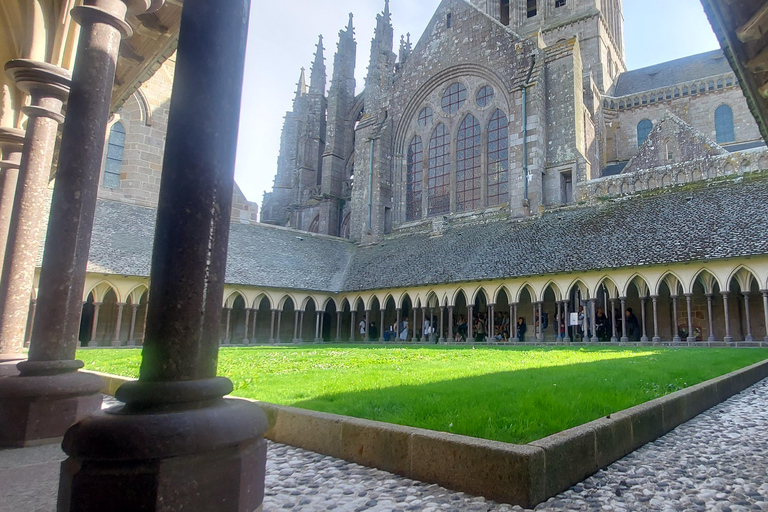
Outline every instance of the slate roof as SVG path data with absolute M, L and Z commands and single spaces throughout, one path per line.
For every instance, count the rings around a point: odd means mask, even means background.
M 622 73 L 617 80 L 613 96 L 618 97 L 635 94 L 642 92 L 666 87 L 732 72 L 731 66 L 720 49 L 713 51 L 674 60 L 656 65 Z
M 716 183 L 652 193 L 645 196 L 618 199 L 591 206 L 577 206 L 544 213 L 539 217 L 515 221 L 496 219 L 473 224 L 450 225 L 440 237 L 428 232 L 391 236 L 374 246 L 358 247 L 346 241 L 271 226 L 234 224 L 231 231 L 227 283 L 275 288 L 290 288 L 333 292 L 377 289 L 568 272 L 768 254 L 768 215 L 764 212 L 768 199 L 768 179 L 763 177 Z M 155 213 L 153 209 L 100 199 L 95 222 L 89 271 L 141 276 L 148 276 Z

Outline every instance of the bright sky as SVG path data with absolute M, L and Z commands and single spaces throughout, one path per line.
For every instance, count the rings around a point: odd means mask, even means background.
M 254 1 L 252 5 L 236 172 L 237 183 L 249 200 L 261 204 L 263 193 L 271 189 L 276 169 L 284 113 L 291 108 L 301 67 L 307 68 L 307 80 L 319 34 L 323 34 L 329 87 L 338 32 L 347 25 L 349 12 L 354 12 L 357 45 L 357 91 L 363 90 L 376 14 L 383 10 L 384 0 L 295 0 L 291 2 Z M 700 4 L 699 0 L 624 0 L 626 59 L 630 70 L 718 48 L 718 44 Z M 415 45 L 441 0 L 390 0 L 397 50 L 400 36 L 409 32 Z

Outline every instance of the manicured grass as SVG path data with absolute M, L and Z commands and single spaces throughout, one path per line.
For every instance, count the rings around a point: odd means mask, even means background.
M 767 349 L 685 349 L 597 347 L 568 348 L 456 347 L 305 346 L 284 348 L 262 347 L 221 349 L 219 357 L 219 373 L 229 377 L 235 385 L 235 395 L 280 404 L 515 443 L 526 443 L 715 377 L 768 358 Z M 139 350 L 80 350 L 77 357 L 86 362 L 86 369 L 134 377 L 138 376 Z

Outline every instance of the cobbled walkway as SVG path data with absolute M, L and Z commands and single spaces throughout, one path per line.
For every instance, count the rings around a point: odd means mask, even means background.
M 681 426 L 669 434 L 631 454 L 560 495 L 538 506 L 536 511 L 768 511 L 768 380 L 762 382 Z M 348 512 L 409 511 L 508 511 L 521 509 L 450 491 L 435 485 L 429 485 L 284 445 L 270 444 L 264 511 L 271 512 L 290 510 L 311 512 L 329 510 Z

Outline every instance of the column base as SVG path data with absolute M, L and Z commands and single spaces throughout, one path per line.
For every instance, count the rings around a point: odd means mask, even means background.
M 323 339 L 321 338 L 315 338 L 314 341 L 315 344 L 321 344 L 323 343 Z
M 445 340 L 448 343 L 455 343 L 455 339 L 454 337 L 450 337 Z
M 729 336 L 727 336 L 722 340 L 726 343 L 732 343 L 733 341 L 733 337 Z
M 466 339 L 467 343 L 475 343 L 476 341 L 476 339 L 474 337 L 470 337 Z
M 659 336 L 655 336 L 652 338 L 652 342 L 655 343 L 659 343 L 661 342 L 661 338 Z
M 129 347 L 136 347 L 136 341 L 134 340 L 129 340 L 126 342 L 126 346 Z
M 122 347 L 122 342 L 118 340 L 114 340 L 116 341 L 112 341 L 111 346 L 114 348 L 118 348 Z
M 647 343 L 649 342 L 649 338 L 646 336 L 642 336 L 640 340 L 641 343 Z
M 597 336 L 594 336 L 591 338 L 591 342 L 594 343 L 599 343 L 599 338 Z
M 95 375 L 73 371 L 68 373 L 41 375 L 22 375 L 0 379 L 0 448 L 22 447 L 58 443 L 71 425 L 99 410 L 102 402 L 101 390 L 104 384 L 103 380 Z
M 745 339 L 746 342 L 753 342 L 754 340 L 754 339 L 753 335 L 747 335 Z
M 99 346 L 98 342 L 93 340 L 92 340 L 88 342 L 87 347 L 90 348 L 98 348 Z
M 567 337 L 563 337 L 562 340 L 563 343 L 570 343 L 571 341 L 570 337 L 566 336 Z
M 245 338 L 242 342 L 243 346 L 249 346 L 251 342 L 249 339 Z
M 612 342 L 618 342 L 619 340 L 616 336 L 612 336 L 610 340 Z
M 266 416 L 255 404 L 242 400 L 210 399 L 206 401 L 170 404 L 155 404 L 149 407 L 122 406 L 98 413 L 72 426 L 64 438 L 63 448 L 69 457 L 62 463 L 58 505 L 58 512 L 110 510 L 121 511 L 212 510 L 224 512 L 252 512 L 261 510 L 264 496 L 267 445 L 262 435 L 268 427 Z M 146 399 L 155 390 L 154 399 L 158 399 L 166 387 L 177 389 L 176 383 L 142 384 Z
M 686 341 L 689 343 L 694 343 L 696 342 L 696 338 L 692 336 L 690 336 L 686 338 Z
M 620 340 L 621 343 L 625 343 L 629 342 L 629 338 L 625 336 L 622 336 Z
M 681 337 L 676 335 L 676 336 L 673 337 L 673 343 L 680 343 L 682 341 Z

